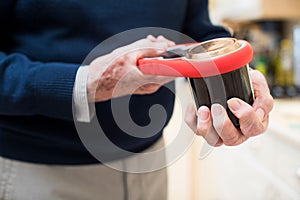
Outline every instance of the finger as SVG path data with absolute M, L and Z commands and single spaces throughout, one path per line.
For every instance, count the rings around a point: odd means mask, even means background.
M 165 52 L 168 47 L 168 46 L 167 42 L 154 42 L 156 43 L 149 42 L 149 43 L 144 45 L 144 46 L 137 48 L 136 47 L 136 52 L 135 50 L 134 54 L 136 58 L 136 59 L 145 58 L 157 57 L 161 55 Z
M 148 35 L 147 38 L 148 39 L 153 42 L 156 42 L 157 39 L 152 35 Z
M 185 114 L 185 115 L 184 119 L 187 125 L 191 128 L 194 133 L 196 132 L 197 128 L 197 118 L 195 109 L 193 105 L 191 104 L 190 103 L 187 107 Z
M 226 111 L 222 105 L 218 104 L 213 104 L 211 108 L 213 122 L 213 126 L 225 145 L 229 146 L 233 146 L 238 145 L 244 142 L 248 137 L 244 135 L 237 129 L 235 127 L 229 118 Z
M 267 82 L 265 78 L 259 71 L 255 70 L 251 70 L 250 73 L 253 87 L 255 96 L 255 100 L 253 106 L 255 109 L 256 110 L 261 109 L 263 110 L 265 114 L 267 114 L 272 110 L 273 106 L 273 98 L 270 94 L 270 90 L 269 90 Z M 259 111 L 260 113 L 262 112 L 260 111 Z
M 205 106 L 201 106 L 198 110 L 197 117 L 198 115 L 196 134 L 203 137 L 209 145 L 214 146 L 220 146 L 222 143 L 222 141 L 219 136 L 214 129 L 212 125 L 211 117 L 209 108 Z
M 264 132 L 267 127 L 265 122 L 264 124 L 264 119 L 265 113 L 263 109 L 259 109 L 255 111 L 255 109 L 245 102 L 237 98 L 233 98 L 229 100 L 228 99 L 228 104 L 229 108 L 236 117 L 239 118 L 240 126 L 240 128 L 243 134 L 248 137 L 255 136 L 259 134 Z
M 174 44 L 176 43 L 168 39 L 161 35 L 160 34 L 157 38 L 157 41 L 160 42 L 167 42 L 169 47 L 176 45 Z
M 152 57 L 157 56 L 165 52 L 168 47 L 168 42 L 165 41 L 161 42 L 155 42 L 151 41 L 151 37 L 152 36 L 148 36 L 150 39 L 147 38 L 141 39 L 135 42 L 125 46 L 118 48 L 117 49 L 113 51 L 113 55 L 119 57 L 123 55 L 129 54 L 136 55 L 135 57 L 139 58 L 144 57 Z
M 254 88 L 255 95 L 260 96 L 261 96 L 267 93 L 270 93 L 270 91 L 268 87 L 268 85 L 265 78 L 259 71 L 255 70 L 251 70 L 250 72 L 251 80 Z
M 160 35 L 157 37 L 158 42 L 159 41 L 167 40 L 164 36 Z
M 112 52 L 112 55 L 116 57 L 121 57 L 119 56 L 130 54 L 132 59 L 132 62 L 136 61 L 137 59 L 151 57 L 155 57 L 159 56 L 165 52 L 167 48 L 174 45 L 174 43 L 173 42 L 162 37 L 161 36 L 159 40 L 152 35 L 148 35 L 147 38 L 141 39 L 135 42 L 117 49 Z

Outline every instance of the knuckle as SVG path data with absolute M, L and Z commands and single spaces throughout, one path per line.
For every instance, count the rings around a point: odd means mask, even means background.
M 196 135 L 204 137 L 208 134 L 209 130 L 210 129 L 206 126 L 198 126 L 195 133 Z
M 232 140 L 224 141 L 224 144 L 228 146 L 236 146 L 241 144 L 245 141 L 246 141 L 248 137 L 243 135 L 241 134 L 243 133 L 239 133 L 235 138 L 232 138 Z
M 196 135 L 198 136 L 202 136 L 203 133 L 202 130 L 197 129 L 195 132 Z
M 247 126 L 251 126 L 253 123 L 253 119 L 255 119 L 256 115 L 255 111 L 251 106 L 251 109 L 248 109 L 243 112 L 242 115 L 238 116 L 239 118 L 240 123 L 244 125 L 245 127 Z
M 124 55 L 120 57 L 120 59 L 123 63 L 131 58 L 131 55 L 128 53 L 124 53 L 126 54 L 122 54 Z
M 237 134 L 230 134 L 230 136 L 222 137 L 223 143 L 227 146 L 232 146 L 236 145 L 239 139 L 239 135 Z
M 229 146 L 235 146 L 236 145 L 236 141 L 232 142 L 234 141 L 225 141 L 223 140 L 224 145 Z
M 256 136 L 260 134 L 265 131 L 265 129 L 263 125 L 264 124 L 259 123 L 256 123 L 252 122 L 254 123 L 248 125 L 248 126 L 243 127 L 242 131 L 244 135 L 248 136 L 246 137 L 251 137 Z
M 253 123 L 253 121 L 251 117 L 243 117 L 245 118 L 240 118 L 240 122 L 242 126 L 243 125 L 245 127 L 251 128 Z
M 205 130 L 197 128 L 195 132 L 196 135 L 201 136 L 205 135 L 204 133 L 203 135 L 204 131 Z
M 274 105 L 274 101 L 273 97 L 269 94 L 267 97 L 266 101 L 266 105 L 267 105 L 269 111 L 271 111 L 272 110 Z

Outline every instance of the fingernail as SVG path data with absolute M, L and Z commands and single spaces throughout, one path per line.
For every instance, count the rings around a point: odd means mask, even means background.
M 199 109 L 199 119 L 203 121 L 206 121 L 209 117 L 209 111 L 207 107 L 203 106 L 202 105 Z
M 171 41 L 169 42 L 169 46 L 175 46 L 176 45 L 175 42 Z
M 262 121 L 263 121 L 265 114 L 264 110 L 260 108 L 259 108 L 255 111 L 257 115 L 261 122 Z
M 240 103 L 236 98 L 233 98 L 227 101 L 229 108 L 233 111 L 237 111 L 241 108 L 241 104 Z
M 220 116 L 224 114 L 224 109 L 222 105 L 218 104 L 213 104 L 211 108 L 212 114 L 215 116 Z

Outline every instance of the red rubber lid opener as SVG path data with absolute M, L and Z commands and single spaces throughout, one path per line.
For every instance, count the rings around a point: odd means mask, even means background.
M 219 39 L 210 40 L 205 42 L 199 43 L 180 44 L 168 49 L 161 57 L 147 58 L 139 59 L 137 64 L 139 69 L 145 74 L 165 76 L 185 77 L 194 78 L 213 76 L 226 73 L 240 68 L 248 64 L 251 60 L 253 56 L 253 51 L 251 46 L 247 41 L 234 39 L 235 38 L 217 38 Z

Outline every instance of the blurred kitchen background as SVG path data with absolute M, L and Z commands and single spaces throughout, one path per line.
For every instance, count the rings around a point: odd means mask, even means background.
M 244 39 L 250 42 L 254 50 L 254 57 L 249 66 L 262 72 L 267 79 L 272 94 L 275 99 L 275 105 L 270 117 L 270 125 L 265 134 L 250 139 L 238 147 L 221 147 L 209 149 L 202 138 L 195 137 L 186 153 L 173 164 L 169 166 L 169 200 L 176 200 L 281 200 L 300 199 L 300 0 L 210 0 L 210 11 L 212 22 L 222 25 L 229 29 L 235 38 Z M 167 142 L 171 142 L 179 131 L 183 131 L 187 134 L 193 134 L 183 121 L 184 112 L 188 104 L 193 103 L 188 84 L 183 78 L 176 80 L 177 98 L 174 115 L 166 131 L 165 137 Z M 203 158 L 203 150 L 209 153 Z

